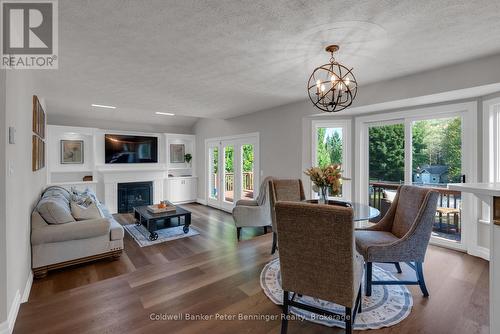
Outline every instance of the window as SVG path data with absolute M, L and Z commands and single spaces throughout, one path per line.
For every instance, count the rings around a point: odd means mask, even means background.
M 342 176 L 349 179 L 351 174 L 350 165 L 351 156 L 350 155 L 350 141 L 351 125 L 350 120 L 328 121 L 313 121 L 312 126 L 312 166 L 317 166 L 324 167 L 333 164 L 341 164 Z M 351 184 L 350 180 L 343 180 L 342 188 L 339 197 L 346 200 L 351 200 Z M 317 194 L 311 190 L 311 197 L 317 197 Z

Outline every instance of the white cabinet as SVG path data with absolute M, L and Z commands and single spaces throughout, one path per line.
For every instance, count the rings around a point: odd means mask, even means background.
M 183 177 L 181 178 L 171 178 L 167 179 L 167 194 L 166 199 L 174 203 L 178 203 L 195 201 L 197 196 L 197 177 Z

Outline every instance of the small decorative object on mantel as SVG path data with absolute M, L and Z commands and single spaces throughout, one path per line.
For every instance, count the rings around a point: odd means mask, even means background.
M 347 108 L 353 103 L 357 93 L 357 81 L 352 72 L 353 68 L 349 69 L 335 60 L 334 53 L 339 50 L 339 45 L 328 45 L 325 50 L 331 54 L 330 63 L 322 65 L 316 68 L 311 75 L 308 82 L 308 92 L 311 102 L 319 109 L 326 112 L 337 112 Z
M 81 140 L 61 140 L 61 159 L 60 164 L 84 164 L 84 142 Z
M 191 165 L 192 155 L 189 153 L 188 153 L 184 155 L 185 160 L 190 167 Z
M 333 164 L 325 167 L 312 167 L 308 169 L 304 172 L 310 178 L 313 183 L 313 190 L 318 193 L 319 197 L 318 204 L 326 204 L 328 201 L 328 193 L 330 189 L 330 195 L 334 196 L 338 196 L 340 194 L 342 182 L 341 167 L 339 164 Z
M 170 163 L 184 163 L 185 161 L 185 145 L 183 144 L 170 144 Z
M 91 175 L 86 175 L 88 176 L 84 176 L 83 179 L 84 182 L 89 182 L 93 181 L 93 176 Z

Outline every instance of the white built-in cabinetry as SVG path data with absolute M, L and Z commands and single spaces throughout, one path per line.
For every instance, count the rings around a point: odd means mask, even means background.
M 94 128 L 48 125 L 47 129 L 48 135 L 47 162 L 48 168 L 48 184 L 54 184 L 63 185 L 67 188 L 74 186 L 80 189 L 87 187 L 97 190 L 98 197 L 105 202 L 112 213 L 116 213 L 117 203 L 117 184 L 123 182 L 132 182 L 153 181 L 154 201 L 168 200 L 174 203 L 184 203 L 196 201 L 197 197 L 197 176 L 194 168 L 197 157 L 195 150 L 195 135 L 184 134 L 148 133 L 139 132 L 110 130 Z M 158 137 L 158 163 L 144 164 L 104 164 L 104 137 L 106 133 L 118 134 L 152 136 Z M 61 164 L 61 140 L 81 140 L 84 144 L 84 164 Z M 170 163 L 170 144 L 184 144 L 186 153 L 190 153 L 193 157 L 191 163 Z M 92 176 L 93 182 L 83 182 L 83 176 Z
M 171 201 L 175 203 L 191 202 L 196 200 L 197 194 L 197 177 L 174 177 L 172 178 L 167 178 L 166 182 L 167 184 L 166 189 L 167 195 L 166 197 Z

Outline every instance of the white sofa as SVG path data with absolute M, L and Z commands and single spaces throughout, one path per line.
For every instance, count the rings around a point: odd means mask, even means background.
M 101 218 L 60 223 L 48 223 L 42 216 L 38 210 L 38 204 L 34 209 L 32 215 L 31 237 L 32 249 L 32 266 L 35 277 L 45 277 L 49 270 L 55 269 L 71 265 L 110 257 L 115 259 L 119 258 L 123 249 L 123 242 L 124 232 L 123 228 L 109 213 L 106 208 L 99 203 L 100 210 L 102 214 Z M 41 201 L 49 197 L 57 205 L 66 206 L 71 199 L 71 195 L 68 190 L 58 187 L 48 187 L 41 197 Z

